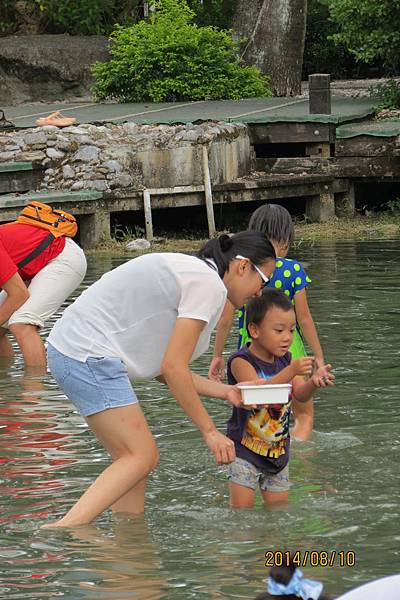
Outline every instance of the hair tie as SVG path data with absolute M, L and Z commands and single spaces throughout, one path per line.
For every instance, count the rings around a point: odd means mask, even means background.
M 226 252 L 232 248 L 233 244 L 233 242 L 230 236 L 226 234 L 222 234 L 218 239 L 222 252 Z
M 267 585 L 267 589 L 270 594 L 280 596 L 284 596 L 293 594 L 298 596 L 303 600 L 318 600 L 323 588 L 323 584 L 317 581 L 303 578 L 302 572 L 297 567 L 287 585 L 278 582 L 271 577 L 268 578 Z

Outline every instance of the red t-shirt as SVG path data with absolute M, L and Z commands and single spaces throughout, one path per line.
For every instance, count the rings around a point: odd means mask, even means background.
M 49 233 L 47 230 L 26 224 L 14 223 L 0 226 L 0 287 L 12 277 L 18 271 L 23 280 L 30 280 L 53 259 L 61 253 L 65 246 L 65 237 L 58 237 L 37 257 L 30 262 L 22 269 L 18 270 L 17 264 L 32 252 L 42 241 Z

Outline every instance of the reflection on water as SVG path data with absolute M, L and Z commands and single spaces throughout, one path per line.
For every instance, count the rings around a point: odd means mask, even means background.
M 322 243 L 297 249 L 296 257 L 304 261 L 314 281 L 308 296 L 327 356 L 334 366 L 338 385 L 316 397 L 316 430 L 310 442 L 292 444 L 291 472 L 292 487 L 289 507 L 265 510 L 259 502 L 254 510 L 232 511 L 227 507 L 228 497 L 224 469 L 216 467 L 202 440 L 160 383 L 147 382 L 137 386 L 138 394 L 160 449 L 161 463 L 149 481 L 146 517 L 102 516 L 94 525 L 70 531 L 39 531 L 39 525 L 63 513 L 110 461 L 48 374 L 23 373 L 21 359 L 0 362 L 0 598 L 94 598 L 121 599 L 125 598 L 183 600 L 198 598 L 251 599 L 265 587 L 264 553 L 270 549 L 342 551 L 354 550 L 356 554 L 356 566 L 339 565 L 339 554 L 331 567 L 307 565 L 303 570 L 309 576 L 325 580 L 328 592 L 337 593 L 370 579 L 399 571 L 400 537 L 399 397 L 400 313 L 399 303 L 400 253 L 397 242 L 379 242 Z M 84 287 L 123 260 L 92 258 Z M 207 407 L 220 428 L 224 428 L 229 409 L 219 401 L 206 400 Z M 199 372 L 205 372 L 210 360 L 210 353 L 194 365 Z M 233 335 L 229 347 L 233 349 L 236 342 Z

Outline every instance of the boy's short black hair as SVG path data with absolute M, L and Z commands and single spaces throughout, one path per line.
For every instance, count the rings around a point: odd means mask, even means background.
M 263 290 L 262 296 L 252 298 L 246 306 L 246 320 L 247 326 L 251 323 L 258 325 L 261 323 L 266 313 L 273 307 L 277 307 L 286 312 L 294 309 L 293 305 L 289 298 L 279 289 L 267 289 L 269 288 Z

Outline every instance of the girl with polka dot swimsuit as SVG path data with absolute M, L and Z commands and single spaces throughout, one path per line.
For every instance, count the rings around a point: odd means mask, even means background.
M 289 212 L 283 206 L 272 204 L 265 204 L 257 209 L 252 215 L 249 222 L 249 229 L 260 231 L 266 235 L 274 246 L 277 257 L 276 268 L 266 288 L 280 289 L 289 297 L 295 308 L 297 327 L 290 350 L 293 360 L 306 355 L 303 338 L 310 348 L 315 359 L 315 368 L 321 368 L 325 363 L 323 352 L 315 325 L 308 305 L 306 288 L 311 281 L 300 262 L 285 257 L 294 238 L 294 226 Z M 222 353 L 233 321 L 235 308 L 227 301 L 217 329 L 214 348 L 214 356 L 209 369 L 209 379 L 219 380 L 224 377 L 225 367 Z M 308 440 L 313 428 L 313 402 L 301 403 L 294 401 L 292 406 L 295 422 L 292 436 L 300 440 Z M 238 350 L 251 341 L 247 331 L 245 306 L 239 312 L 239 329 Z

